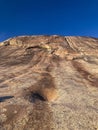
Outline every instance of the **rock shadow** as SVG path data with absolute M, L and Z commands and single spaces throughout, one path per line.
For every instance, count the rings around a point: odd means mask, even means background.
M 6 100 L 13 98 L 15 96 L 2 96 L 4 97 L 0 97 L 0 102 L 4 102 Z

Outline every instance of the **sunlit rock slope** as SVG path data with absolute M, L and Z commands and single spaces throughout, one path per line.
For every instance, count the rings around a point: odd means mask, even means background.
M 54 35 L 52 36 L 22 36 L 8 39 L 0 44 L 0 130 L 98 130 L 98 39 L 89 37 L 67 37 Z

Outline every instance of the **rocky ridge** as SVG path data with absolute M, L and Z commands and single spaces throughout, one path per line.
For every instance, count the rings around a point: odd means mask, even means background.
M 23 36 L 11 38 L 1 43 L 0 44 L 0 130 L 62 130 L 98 130 L 98 39 L 89 37 L 82 37 L 60 36 L 55 35 L 51 36 Z

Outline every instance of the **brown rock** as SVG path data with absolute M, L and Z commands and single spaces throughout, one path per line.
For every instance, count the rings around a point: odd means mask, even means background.
M 98 128 L 98 39 L 89 37 L 66 37 L 54 35 L 55 36 L 26 36 L 11 38 L 4 42 L 0 43 L 0 130 L 97 130 Z

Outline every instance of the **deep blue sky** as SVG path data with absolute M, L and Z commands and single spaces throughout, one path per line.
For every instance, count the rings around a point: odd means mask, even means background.
M 0 0 L 0 41 L 4 40 L 10 37 L 21 35 L 41 35 L 46 34 L 53 35 L 51 34 L 66 35 L 73 35 L 78 36 L 76 35 L 85 36 L 89 36 L 98 37 L 98 0 Z

